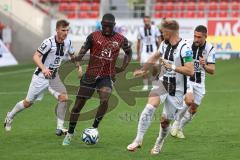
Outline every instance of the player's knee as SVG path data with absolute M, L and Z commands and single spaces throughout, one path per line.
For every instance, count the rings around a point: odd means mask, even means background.
M 108 99 L 107 98 L 104 98 L 100 99 L 100 105 L 108 105 Z
M 32 103 L 26 100 L 23 101 L 23 106 L 26 108 L 30 107 L 32 104 Z
M 193 102 L 193 100 L 189 98 L 186 98 L 185 96 L 185 102 L 187 106 L 192 106 Z
M 196 113 L 197 111 L 197 106 L 195 104 L 191 105 L 191 107 L 189 109 L 189 111 L 192 115 Z
M 61 93 L 58 97 L 58 101 L 63 102 L 69 101 L 68 100 L 68 95 L 64 93 Z
M 160 124 L 161 122 L 161 127 L 163 128 L 167 128 L 169 126 L 170 122 L 169 120 L 164 117 L 161 117 Z

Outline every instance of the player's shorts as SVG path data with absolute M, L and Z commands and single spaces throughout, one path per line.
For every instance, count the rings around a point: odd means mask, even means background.
M 49 80 L 50 79 L 45 79 L 44 77 L 33 74 L 32 78 L 28 91 L 26 98 L 26 100 L 30 102 L 30 103 L 34 103 L 37 100 L 42 100 L 43 96 L 44 96 L 44 92 L 48 89 L 49 86 L 54 90 L 57 92 L 62 93 L 66 93 L 66 89 L 62 83 L 60 79 L 58 73 L 56 77 L 56 78 Z
M 49 86 L 54 90 L 59 93 L 67 93 L 66 87 L 65 87 L 58 74 L 57 74 L 55 78 L 54 79 L 50 79 L 49 82 Z
M 174 96 L 169 95 L 168 93 L 166 94 L 161 95 L 160 98 L 161 103 L 164 103 L 164 107 L 162 112 L 162 116 L 166 118 L 166 119 L 173 120 L 174 120 L 176 115 L 177 111 L 178 110 L 183 108 L 183 101 L 184 93 L 181 91 L 176 91 Z
M 178 91 L 178 89 L 175 93 L 175 96 L 171 96 L 167 90 L 166 90 L 162 81 L 160 80 L 158 80 L 152 89 L 150 94 L 159 96 L 161 104 L 164 104 L 163 113 L 162 111 L 162 116 L 170 120 L 174 120 L 175 116 L 176 116 L 177 110 L 182 109 L 183 107 L 183 102 L 184 92 L 182 91 Z
M 200 105 L 203 98 L 205 94 L 205 87 L 190 81 L 188 81 L 187 89 L 187 93 L 193 93 L 194 99 L 194 103 L 198 105 L 198 106 Z
M 141 55 L 140 63 L 141 65 L 145 64 L 150 57 L 155 53 L 153 52 L 154 53 L 150 53 L 142 52 Z
M 109 76 L 96 78 L 96 77 L 91 76 L 84 74 L 81 80 L 80 81 L 80 86 L 77 97 L 80 98 L 85 98 L 90 99 L 93 94 L 95 90 L 98 90 L 102 88 L 103 87 L 107 87 L 112 89 L 113 85 L 113 81 L 111 77 Z

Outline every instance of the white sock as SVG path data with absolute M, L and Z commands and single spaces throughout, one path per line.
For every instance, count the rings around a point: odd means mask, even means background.
M 148 79 L 146 78 L 147 79 L 143 79 L 143 82 L 144 86 L 148 86 Z
M 57 92 L 50 87 L 48 87 L 49 92 L 58 100 L 58 96 L 61 94 Z
M 58 102 L 57 113 L 57 129 L 63 129 L 64 127 L 64 122 L 67 106 L 67 102 Z
M 149 104 L 147 104 L 141 114 L 138 125 L 137 135 L 135 140 L 140 143 L 142 142 L 144 135 L 151 123 L 152 118 L 156 109 L 153 105 Z
M 163 142 L 167 136 L 169 132 L 170 128 L 169 126 L 165 128 L 162 128 L 161 124 L 160 127 L 159 135 L 157 139 L 156 143 L 159 144 Z
M 24 107 L 23 103 L 23 100 L 19 102 L 15 105 L 15 106 L 9 113 L 9 115 L 8 113 L 9 118 L 13 119 L 16 114 L 26 108 Z
M 190 110 L 187 110 L 184 115 L 180 122 L 179 129 L 182 130 L 183 130 L 184 126 L 189 122 L 192 120 L 192 114 L 188 111 Z

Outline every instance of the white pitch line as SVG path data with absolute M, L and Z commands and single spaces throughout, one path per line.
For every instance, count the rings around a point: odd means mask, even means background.
M 35 70 L 33 68 L 29 69 L 30 68 L 26 69 L 18 70 L 13 71 L 5 72 L 0 73 L 0 76 L 12 75 L 15 74 L 29 72 Z

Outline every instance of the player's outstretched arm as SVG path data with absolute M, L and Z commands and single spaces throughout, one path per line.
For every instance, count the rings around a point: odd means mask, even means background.
M 92 38 L 93 40 L 92 35 L 91 33 L 86 39 L 85 43 L 84 44 L 81 48 L 78 54 L 78 56 L 76 56 L 74 60 L 77 61 L 81 62 L 79 61 L 81 61 L 83 57 L 92 46 Z
M 137 76 L 142 76 L 148 73 L 149 68 L 154 64 L 156 63 L 156 61 L 160 59 L 161 55 L 159 52 L 157 52 L 151 56 L 147 61 L 148 62 L 144 63 L 143 67 L 141 69 L 134 71 L 133 75 L 136 77 Z
M 160 59 L 161 55 L 159 52 L 157 52 L 151 56 L 144 65 L 143 64 L 142 70 L 147 71 L 148 71 L 151 66 L 153 65 Z
M 115 67 L 116 73 L 120 73 L 120 72 L 124 71 L 130 62 L 132 58 L 132 51 L 131 46 L 126 38 L 125 37 L 124 42 L 122 48 L 125 54 L 124 57 L 122 65 L 119 69 L 119 67 Z
M 72 60 L 73 64 L 74 62 L 78 70 L 78 77 L 81 78 L 83 74 L 82 67 L 83 66 L 81 66 L 79 61 L 75 61 L 75 55 L 74 54 L 70 54 L 71 62 Z

